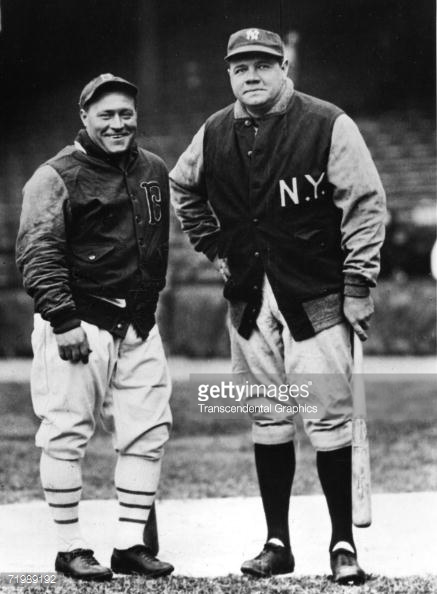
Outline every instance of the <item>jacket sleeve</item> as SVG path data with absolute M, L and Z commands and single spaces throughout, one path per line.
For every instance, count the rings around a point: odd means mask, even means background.
M 343 264 L 344 282 L 344 295 L 364 298 L 369 294 L 369 287 L 375 286 L 380 267 L 380 251 L 385 235 L 385 224 L 386 210 L 384 189 L 369 151 L 355 123 L 345 114 L 341 114 L 334 123 L 328 166 L 328 179 L 334 186 L 333 198 L 336 205 L 342 212 L 341 226 L 342 248 L 345 255 Z
M 66 240 L 64 211 L 68 197 L 67 190 L 60 176 L 52 167 L 45 165 L 37 170 L 23 189 L 23 203 L 16 248 L 16 258 L 18 267 L 23 277 L 24 288 L 34 300 L 35 310 L 59 332 L 65 331 L 79 325 L 75 307 L 69 283 L 69 272 L 66 256 Z
M 180 157 L 176 165 L 170 173 L 171 200 L 176 214 L 181 224 L 183 230 L 188 236 L 196 251 L 203 252 L 212 262 L 218 253 L 217 245 L 220 228 L 218 221 L 207 199 L 204 177 L 203 158 L 203 144 L 205 127 L 203 125 L 193 138 L 190 145 Z

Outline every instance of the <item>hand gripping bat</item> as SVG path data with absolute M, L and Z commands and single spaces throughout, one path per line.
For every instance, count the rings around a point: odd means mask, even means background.
M 352 330 L 353 367 L 352 388 L 353 407 L 352 430 L 352 514 L 353 524 L 357 527 L 368 527 L 371 523 L 371 491 L 369 445 L 367 434 L 366 419 L 366 407 L 363 368 L 363 353 L 361 341 Z

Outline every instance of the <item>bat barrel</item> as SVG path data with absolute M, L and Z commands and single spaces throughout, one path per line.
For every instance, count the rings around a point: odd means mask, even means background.
M 353 376 L 352 380 L 353 400 L 352 441 L 352 514 L 353 522 L 356 527 L 368 527 L 371 523 L 371 494 L 369 444 L 367 435 L 365 391 L 363 373 L 363 353 L 360 339 L 354 332 L 353 343 Z
M 353 435 L 352 438 L 352 510 L 353 522 L 356 527 L 368 527 L 371 523 L 371 495 L 370 472 L 369 449 L 365 419 L 354 419 L 352 426 Z

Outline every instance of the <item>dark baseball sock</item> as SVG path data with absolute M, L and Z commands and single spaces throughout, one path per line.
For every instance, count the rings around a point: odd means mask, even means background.
M 317 451 L 317 467 L 320 480 L 326 498 L 332 525 L 332 536 L 330 544 L 330 551 L 340 541 L 345 541 L 351 544 L 355 548 L 352 531 L 352 504 L 351 481 L 351 446 L 327 452 L 323 451 Z
M 289 505 L 291 490 L 295 469 L 295 454 L 293 441 L 284 444 L 272 445 L 255 444 L 255 459 L 260 489 L 267 525 L 268 534 L 267 539 L 276 538 L 280 539 L 286 547 L 290 546 L 288 519 Z

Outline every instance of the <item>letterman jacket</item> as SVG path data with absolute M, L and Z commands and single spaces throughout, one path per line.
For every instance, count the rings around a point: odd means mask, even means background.
M 55 334 L 79 326 L 81 319 L 110 331 L 113 335 L 123 337 L 129 324 L 133 324 L 139 336 L 146 338 L 155 321 L 154 317 L 159 291 L 164 287 L 167 263 L 169 223 L 168 210 L 169 198 L 167 169 L 157 156 L 134 145 L 129 149 L 129 156 L 125 169 L 119 167 L 116 160 L 93 143 L 86 132 L 81 130 L 73 147 L 69 146 L 38 169 L 23 189 L 23 206 L 17 242 L 17 263 L 22 275 L 25 289 L 34 300 L 35 310 L 54 327 Z M 120 299 L 125 301 L 126 307 L 118 307 L 115 303 Z
M 265 117 L 253 119 L 239 101 L 211 116 L 201 128 L 170 174 L 172 198 L 176 213 L 196 250 L 203 252 L 212 260 L 217 256 L 226 259 L 232 276 L 225 285 L 224 294 L 231 303 L 231 320 L 246 339 L 254 327 L 261 303 L 263 275 L 267 275 L 280 309 L 295 340 L 303 340 L 343 320 L 342 295 L 365 297 L 376 283 L 379 267 L 379 253 L 384 237 L 385 195 L 370 154 L 356 126 L 350 118 L 334 105 L 295 91 L 291 80 L 287 79 L 278 101 Z

